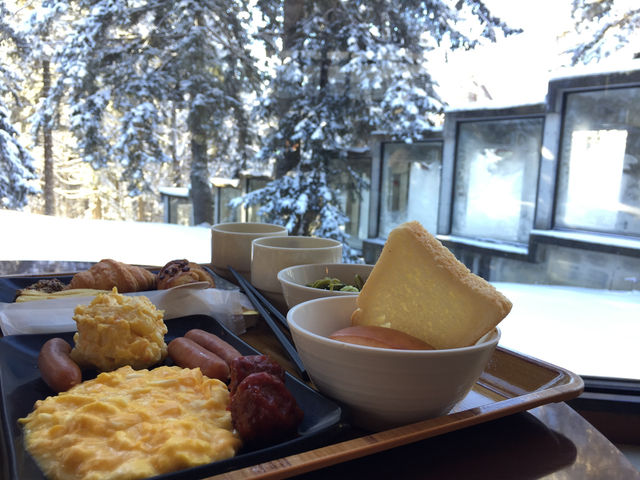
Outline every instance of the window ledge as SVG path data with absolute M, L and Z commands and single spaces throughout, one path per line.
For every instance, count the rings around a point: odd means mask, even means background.
M 436 236 L 446 247 L 460 247 L 477 252 L 521 260 L 533 261 L 537 244 L 549 244 L 599 252 L 640 258 L 640 239 L 613 235 L 572 231 L 552 230 L 535 230 L 530 231 L 529 245 L 512 243 L 442 234 Z M 368 238 L 363 241 L 363 248 L 381 249 L 385 242 L 386 238 Z
M 472 238 L 449 235 L 437 235 L 437 237 L 445 246 L 462 246 L 469 249 L 484 253 L 490 253 L 518 259 L 528 258 L 529 252 L 527 245 L 485 240 L 474 239 Z
M 595 251 L 635 257 L 640 257 L 640 240 L 626 237 L 593 233 L 552 230 L 537 230 L 533 229 L 530 234 L 530 243 L 533 245 L 537 243 L 544 243 Z

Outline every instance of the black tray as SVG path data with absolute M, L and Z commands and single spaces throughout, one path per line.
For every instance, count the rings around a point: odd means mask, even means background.
M 0 302 L 5 303 L 10 303 L 14 302 L 18 290 L 24 289 L 42 279 L 51 279 L 56 278 L 65 284 L 69 284 L 74 274 L 48 274 L 50 275 L 34 276 L 30 275 L 20 276 L 8 276 L 0 277 Z M 201 265 L 214 279 L 217 288 L 224 290 L 237 290 L 239 287 L 218 275 L 205 265 Z M 157 274 L 159 270 L 150 270 Z
M 18 290 L 24 289 L 42 279 L 50 279 L 55 278 L 68 285 L 73 275 L 52 275 L 50 276 L 22 276 L 0 277 L 0 302 L 6 303 L 10 303 L 14 302 Z
M 61 337 L 72 343 L 72 333 L 51 335 L 19 335 L 0 338 L 0 397 L 2 441 L 2 464 L 7 478 L 37 480 L 45 478 L 33 459 L 24 449 L 22 431 L 16 420 L 25 416 L 31 411 L 36 400 L 45 398 L 53 393 L 41 379 L 37 367 L 37 358 L 40 348 L 45 341 L 55 336 Z M 318 447 L 329 443 L 340 433 L 346 430 L 347 426 L 342 420 L 342 411 L 339 406 L 287 373 L 286 384 L 305 414 L 296 438 L 264 448 L 242 452 L 230 459 L 154 477 L 158 479 L 198 479 L 272 460 Z M 211 317 L 202 314 L 167 320 L 168 332 L 165 338 L 167 342 L 193 328 L 200 328 L 216 334 L 246 355 L 259 353 Z

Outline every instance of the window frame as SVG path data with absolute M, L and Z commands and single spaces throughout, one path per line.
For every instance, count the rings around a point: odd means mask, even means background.
M 546 101 L 541 103 L 493 109 L 454 110 L 446 112 L 444 125 L 441 133 L 442 149 L 442 174 L 439 204 L 437 237 L 448 247 L 460 247 L 462 251 L 468 251 L 521 260 L 535 261 L 537 245 L 549 244 L 640 258 L 640 242 L 626 236 L 561 229 L 554 226 L 559 160 L 566 94 L 588 90 L 603 90 L 602 86 L 623 87 L 640 87 L 640 69 L 628 72 L 618 72 L 553 79 L 549 83 Z M 458 121 L 511 119 L 525 116 L 543 116 L 543 127 L 533 225 L 527 245 L 508 245 L 471 238 L 451 237 L 453 198 L 457 149 Z M 585 384 L 584 394 L 569 403 L 578 410 L 637 415 L 640 410 L 640 380 L 583 376 Z M 372 148 L 372 159 L 371 208 L 369 238 L 364 241 L 363 252 L 374 263 L 386 239 L 380 237 L 378 224 L 380 220 L 379 199 L 381 184 L 382 160 L 382 148 Z M 379 143 L 383 137 L 377 137 Z
M 384 143 L 398 143 L 398 140 L 389 135 L 381 133 L 375 133 L 371 135 L 370 145 L 371 167 L 369 208 L 368 237 L 363 240 L 363 251 L 371 249 L 372 255 L 377 256 L 374 251 L 378 250 L 377 246 L 384 244 L 386 238 L 381 235 L 380 222 L 382 211 L 381 201 L 383 169 L 384 165 L 383 158 L 383 149 Z M 424 133 L 423 137 L 412 142 L 413 144 L 420 143 L 438 143 L 444 153 L 444 141 L 441 129 L 434 129 L 433 131 Z M 439 202 L 441 202 L 443 182 L 442 177 L 441 180 Z M 440 210 L 438 210 L 438 223 L 440 216 Z
M 549 82 L 546 103 L 547 108 L 542 148 L 540 171 L 533 229 L 529 244 L 546 243 L 581 248 L 594 251 L 640 257 L 640 237 L 611 233 L 589 231 L 585 229 L 563 228 L 556 226 L 556 219 L 559 185 L 558 179 L 562 161 L 561 154 L 568 94 L 601 91 L 609 89 L 630 88 L 640 88 L 640 70 L 622 71 L 553 79 Z
M 362 221 L 367 222 L 365 230 L 365 236 L 353 235 L 348 232 L 349 236 L 348 242 L 349 246 L 357 250 L 361 250 L 370 233 L 371 211 L 371 202 L 373 185 L 374 156 L 370 147 L 368 146 L 358 149 L 349 149 L 347 152 L 347 158 L 342 160 L 336 158 L 335 161 L 345 161 L 351 164 L 351 167 L 355 163 L 362 167 L 358 173 L 369 175 L 370 187 L 359 192 L 351 190 L 344 190 L 347 197 L 352 194 L 361 196 L 357 203 L 365 201 L 365 196 L 368 196 L 367 202 L 369 202 L 368 209 L 363 215 L 358 217 L 358 222 L 354 225 L 352 222 L 351 226 L 356 228 L 354 229 L 359 233 Z M 334 186 L 334 178 L 329 178 L 329 185 Z M 352 217 L 348 215 L 346 209 L 345 210 L 350 222 Z
M 379 149 L 379 175 L 377 193 L 376 228 L 377 228 L 375 237 L 384 238 L 381 232 L 380 225 L 384 207 L 383 196 L 383 180 L 385 176 L 385 146 L 392 144 L 403 144 L 403 142 L 396 140 L 388 139 L 380 142 Z M 440 150 L 441 171 L 439 189 L 437 197 L 438 203 L 440 205 L 443 185 L 442 175 L 443 163 L 443 139 L 439 137 L 425 138 L 411 143 L 412 146 L 421 145 L 427 145 Z M 440 212 L 438 207 L 436 224 L 439 222 Z
M 443 150 L 443 173 L 438 222 L 437 236 L 446 246 L 460 246 L 480 252 L 527 260 L 530 256 L 530 235 L 528 243 L 508 242 L 486 238 L 481 238 L 452 235 L 453 214 L 453 208 L 459 145 L 459 133 L 460 125 L 464 123 L 497 121 L 506 120 L 531 119 L 537 118 L 542 120 L 542 135 L 541 144 L 544 145 L 547 118 L 546 113 L 546 107 L 544 103 L 535 104 L 522 105 L 499 108 L 464 110 L 455 110 L 446 112 L 443 130 L 444 145 Z M 537 185 L 532 228 L 534 228 L 537 215 L 539 187 Z M 542 154 L 541 153 L 537 175 L 539 184 L 541 172 Z

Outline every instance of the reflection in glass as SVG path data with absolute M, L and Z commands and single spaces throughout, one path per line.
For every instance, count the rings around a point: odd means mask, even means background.
M 408 144 L 402 143 L 383 143 L 383 156 L 381 198 L 380 227 L 379 236 L 386 237 L 393 228 L 406 221 L 417 220 L 429 231 L 435 234 L 437 230 L 437 223 L 442 164 L 442 142 Z
M 188 198 L 170 197 L 168 200 L 169 209 L 168 216 L 168 223 L 183 225 L 191 225 L 193 222 L 193 215 L 191 202 Z
M 229 186 L 219 188 L 219 222 L 235 222 L 240 221 L 240 206 L 233 208 L 228 203 L 233 199 L 242 195 L 242 192 L 240 188 L 236 188 Z
M 246 183 L 246 193 L 247 193 L 264 188 L 268 184 L 269 180 L 268 178 L 247 178 Z M 263 220 L 261 215 L 259 215 L 259 211 L 262 205 L 252 205 L 247 207 L 246 208 L 246 222 L 262 222 Z
M 542 138 L 543 118 L 520 118 L 477 122 L 463 122 L 459 126 L 455 173 L 452 228 L 452 234 L 467 237 L 516 243 L 527 243 L 529 233 L 533 225 L 535 200 Z
M 609 233 L 640 235 L 640 109 L 640 88 L 621 88 L 619 89 L 572 93 L 567 95 L 565 122 L 563 131 L 558 182 L 558 200 L 556 212 L 556 226 Z
M 329 182 L 331 188 L 335 190 L 342 210 L 349 219 L 344 226 L 344 230 L 349 236 L 348 244 L 352 247 L 358 249 L 362 248 L 362 242 L 368 235 L 368 226 L 371 168 L 371 156 L 350 154 L 347 160 L 350 172 L 346 172 L 343 168 L 335 168 L 336 173 L 331 176 Z M 354 184 L 354 176 L 361 182 L 360 188 Z M 345 161 L 337 158 L 333 162 Z

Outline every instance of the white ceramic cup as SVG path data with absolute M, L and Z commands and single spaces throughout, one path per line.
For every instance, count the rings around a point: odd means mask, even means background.
M 281 285 L 277 277 L 279 271 L 289 266 L 305 264 L 328 263 L 342 263 L 342 245 L 339 241 L 332 239 L 304 236 L 288 236 L 286 237 L 267 237 L 255 239 L 252 243 L 251 282 L 261 293 L 280 308 L 286 308 Z
M 250 281 L 252 246 L 252 241 L 257 238 L 273 236 L 287 236 L 288 232 L 284 226 L 265 223 L 250 222 L 218 223 L 211 228 L 212 253 L 212 267 L 215 272 L 224 278 L 235 282 L 235 278 L 228 269 L 228 265 Z

